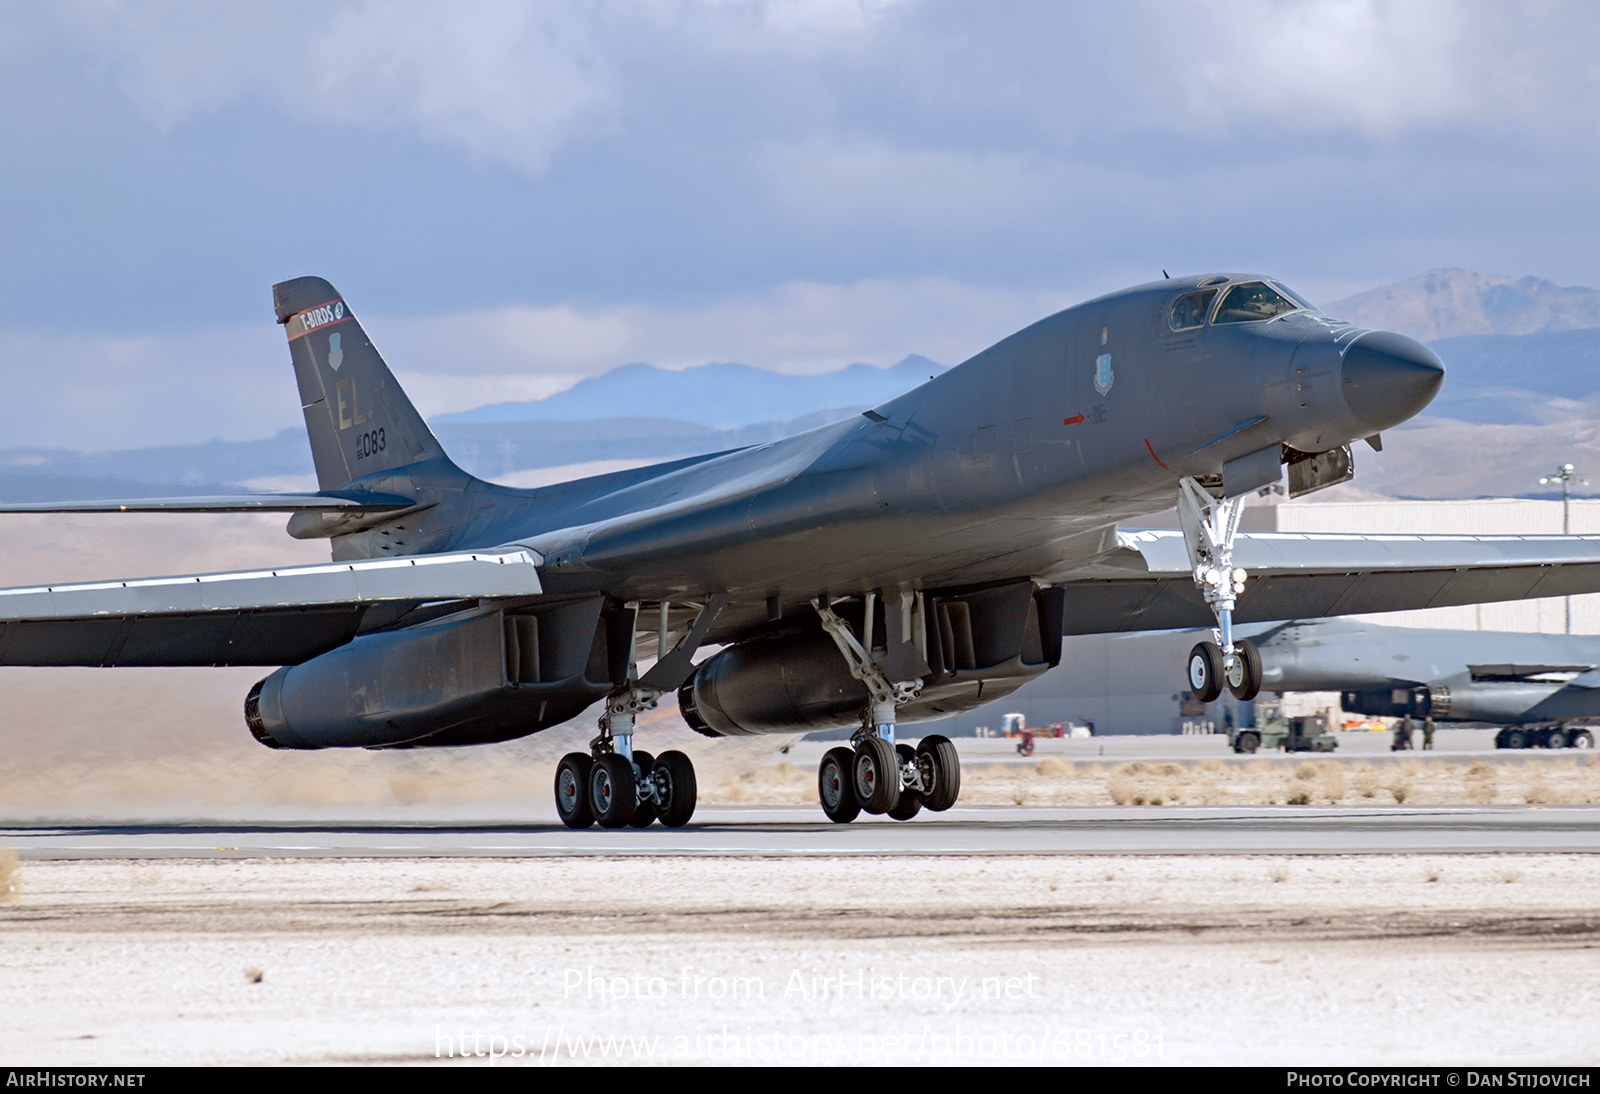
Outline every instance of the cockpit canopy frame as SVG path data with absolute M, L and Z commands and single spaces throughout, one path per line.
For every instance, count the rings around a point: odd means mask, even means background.
M 1169 307 L 1167 326 L 1171 332 L 1194 331 L 1209 325 L 1229 325 L 1267 321 L 1299 311 L 1318 311 L 1309 302 L 1279 282 L 1263 278 L 1249 278 L 1231 282 L 1221 277 L 1208 277 L 1200 281 L 1194 290 L 1179 295 Z

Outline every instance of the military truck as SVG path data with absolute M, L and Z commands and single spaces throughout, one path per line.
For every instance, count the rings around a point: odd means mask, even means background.
M 1285 718 L 1276 702 L 1257 703 L 1255 726 L 1229 729 L 1229 745 L 1237 753 L 1255 753 L 1259 748 L 1280 749 L 1289 752 L 1333 752 L 1337 747 L 1338 741 L 1329 734 L 1329 721 L 1326 713 Z

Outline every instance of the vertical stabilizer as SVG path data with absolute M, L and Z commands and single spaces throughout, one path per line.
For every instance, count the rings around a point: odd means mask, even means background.
M 273 286 L 277 322 L 285 325 L 320 489 L 333 490 L 357 479 L 443 455 L 441 448 L 334 286 L 319 277 L 302 277 Z

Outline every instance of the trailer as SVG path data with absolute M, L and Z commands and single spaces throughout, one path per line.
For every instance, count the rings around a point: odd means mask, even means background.
M 1518 749 L 1539 748 L 1552 749 L 1569 748 L 1585 750 L 1594 748 L 1594 736 L 1591 729 L 1581 726 L 1517 726 L 1501 728 L 1496 734 L 1494 746 L 1498 749 Z

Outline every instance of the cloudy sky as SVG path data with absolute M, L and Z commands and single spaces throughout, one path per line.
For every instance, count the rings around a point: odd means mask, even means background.
M 1171 272 L 1259 268 L 1322 300 L 1445 265 L 1599 285 L 1600 7 L 1579 2 L 1287 1 L 960 4 L 935 0 L 646 0 L 629 3 L 278 2 L 251 4 L 0 1 L 0 444 L 95 449 L 264 435 L 298 422 L 298 407 L 268 288 L 276 280 L 316 272 L 339 286 L 427 414 L 549 393 L 618 364 L 736 361 L 789 372 L 825 371 L 859 360 L 885 366 L 912 351 L 952 364 L 1052 309 Z

